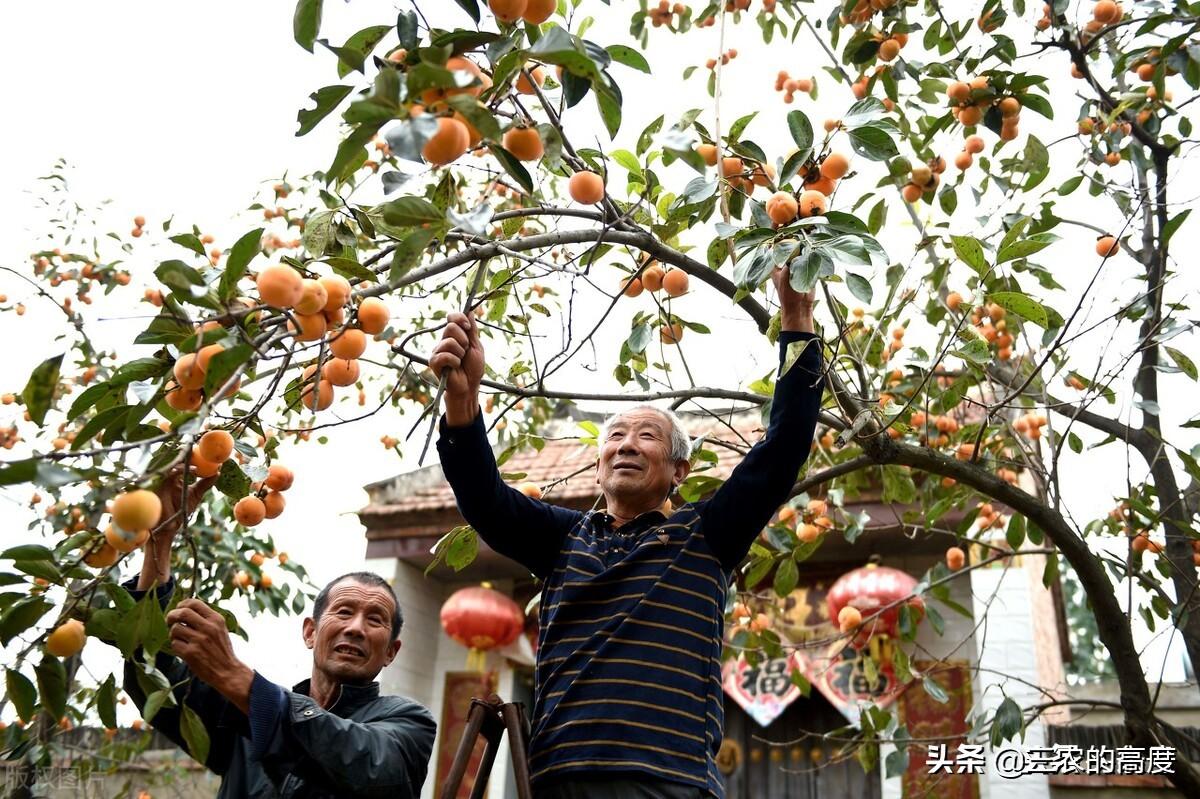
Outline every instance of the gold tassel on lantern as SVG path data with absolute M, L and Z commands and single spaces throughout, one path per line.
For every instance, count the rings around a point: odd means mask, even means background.
M 467 671 L 484 672 L 486 665 L 486 651 L 472 647 L 468 652 L 465 667 Z

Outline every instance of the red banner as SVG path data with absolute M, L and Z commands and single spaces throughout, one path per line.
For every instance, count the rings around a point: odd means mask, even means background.
M 448 775 L 465 729 L 472 697 L 485 698 L 496 691 L 496 678 L 494 672 L 473 672 L 446 672 L 445 677 L 441 717 L 438 732 L 438 745 L 434 796 L 440 796 L 443 782 Z M 456 795 L 456 799 L 470 799 L 475 777 L 487 743 L 482 735 L 478 739 L 469 761 L 467 771 Z
M 915 661 L 912 668 L 927 675 L 941 686 L 950 699 L 943 704 L 930 697 L 919 681 L 914 681 L 904 693 L 898 704 L 901 719 L 914 739 L 937 740 L 942 738 L 951 757 L 969 730 L 967 719 L 972 700 L 970 665 L 967 661 Z M 979 799 L 979 783 L 975 774 L 929 774 L 927 764 L 927 745 L 909 746 L 909 765 L 902 779 L 903 797 L 937 796 L 941 799 Z

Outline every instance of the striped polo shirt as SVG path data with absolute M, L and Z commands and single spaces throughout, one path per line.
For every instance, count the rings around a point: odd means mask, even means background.
M 724 797 L 724 782 L 714 762 L 724 730 L 721 669 L 724 611 L 730 576 L 774 511 L 787 497 L 810 450 L 821 398 L 820 347 L 813 343 L 777 384 L 767 433 L 710 499 L 684 505 L 667 517 L 654 509 L 616 529 L 604 511 L 579 512 L 531 499 L 502 482 L 479 414 L 468 427 L 450 428 L 443 421 L 438 446 L 445 475 L 454 489 L 461 514 L 493 549 L 525 565 L 543 581 L 529 761 L 534 785 L 600 775 L 644 777 L 696 787 L 715 797 Z M 785 331 L 780 338 L 781 363 L 790 342 L 814 337 Z

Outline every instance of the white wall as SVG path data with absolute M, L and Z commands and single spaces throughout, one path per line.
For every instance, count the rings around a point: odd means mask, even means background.
M 433 799 L 436 779 L 437 754 L 442 744 L 441 721 L 445 672 L 464 670 L 468 650 L 445 635 L 440 626 L 440 609 L 447 598 L 455 591 L 471 583 L 447 583 L 432 577 L 426 578 L 421 570 L 397 560 L 395 572 L 394 588 L 405 615 L 405 622 L 401 637 L 403 644 L 396 658 L 380 675 L 382 693 L 406 696 L 424 704 L 440 725 L 434 745 L 434 755 L 421 795 L 422 799 Z M 506 738 L 497 756 L 490 780 L 489 799 L 506 799 L 504 787 L 512 766 Z M 506 700 L 512 696 L 514 671 L 502 657 L 491 654 L 487 666 L 497 669 L 497 693 Z M 503 581 L 494 581 L 493 586 L 503 593 L 509 593 L 511 586 Z

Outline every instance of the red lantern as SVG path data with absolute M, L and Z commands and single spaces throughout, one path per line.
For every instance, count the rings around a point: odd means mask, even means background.
M 830 618 L 835 621 L 843 607 L 851 606 L 859 610 L 864 620 L 851 643 L 856 649 L 861 649 L 875 636 L 895 637 L 898 630 L 901 606 L 908 605 L 916 623 L 924 616 L 924 601 L 918 596 L 912 596 L 917 584 L 916 579 L 900 570 L 871 563 L 848 573 L 837 579 L 826 596 Z
M 520 635 L 524 627 L 524 614 L 513 600 L 484 583 L 480 586 L 464 588 L 454 593 L 443 606 L 440 613 L 441 626 L 449 637 L 471 650 L 466 661 L 468 670 L 482 671 L 485 664 L 485 653 L 490 650 L 510 644 Z

